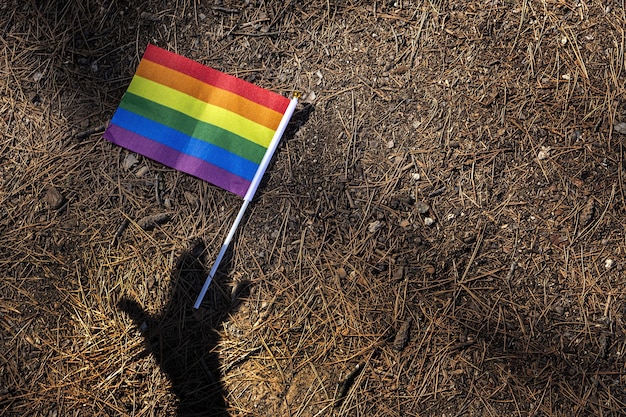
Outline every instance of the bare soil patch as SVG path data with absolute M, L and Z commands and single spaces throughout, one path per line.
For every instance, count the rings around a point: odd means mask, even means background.
M 626 247 L 623 143 L 626 138 L 625 2 L 545 0 L 485 1 L 195 1 L 35 1 L 4 1 L 0 6 L 0 412 L 8 416 L 181 415 L 272 416 L 619 416 L 626 410 L 626 283 Z M 100 135 L 122 96 L 148 42 L 286 95 L 301 94 L 303 99 L 239 233 L 200 311 L 192 311 L 192 303 L 241 203 L 236 196 L 107 143 Z M 142 227 L 150 216 L 163 216 L 153 227 Z

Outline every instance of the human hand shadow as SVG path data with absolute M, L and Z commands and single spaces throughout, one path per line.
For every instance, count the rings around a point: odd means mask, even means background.
M 214 349 L 219 340 L 217 331 L 233 306 L 229 297 L 219 292 L 216 282 L 213 282 L 205 298 L 205 304 L 212 303 L 210 310 L 214 313 L 200 320 L 191 308 L 197 292 L 195 283 L 202 282 L 207 274 L 201 258 L 205 255 L 204 244 L 198 241 L 180 257 L 172 274 L 172 293 L 168 303 L 161 313 L 154 315 L 147 313 L 135 300 L 125 297 L 118 303 L 118 308 L 129 316 L 144 336 L 147 354 L 152 354 L 163 371 L 171 381 L 173 391 L 179 401 L 177 411 L 177 416 L 207 416 L 228 417 L 219 370 L 219 358 Z

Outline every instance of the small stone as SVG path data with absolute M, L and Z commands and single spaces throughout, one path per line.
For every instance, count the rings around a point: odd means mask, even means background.
M 426 203 L 422 201 L 418 201 L 416 205 L 416 207 L 417 211 L 421 214 L 423 214 L 427 213 L 430 209 L 429 205 Z
M 373 222 L 371 222 L 368 226 L 368 230 L 370 233 L 374 233 L 380 229 L 383 225 L 383 224 L 381 221 L 377 220 Z
M 551 148 L 549 147 L 542 146 L 541 149 L 538 154 L 537 157 L 538 160 L 543 160 L 548 158 L 551 150 Z
M 386 145 L 388 149 L 390 149 L 394 148 L 395 144 L 396 143 L 392 140 L 391 140 L 389 141 L 388 141 Z
M 614 266 L 614 261 L 612 259 L 608 258 L 605 261 L 604 265 L 605 269 L 609 270 L 610 269 Z
M 412 175 L 411 176 L 414 181 L 419 181 L 421 179 L 421 175 L 418 173 L 412 173 Z
M 614 130 L 619 133 L 622 134 L 626 135 L 626 122 L 620 122 L 614 126 Z
M 349 279 L 354 282 L 362 286 L 367 286 L 367 282 L 363 276 L 356 271 L 351 271 L 349 275 Z
M 424 224 L 427 226 L 432 226 L 435 222 L 435 220 L 433 218 L 427 217 L 424 220 Z
M 144 165 L 145 166 L 141 166 L 135 173 L 136 176 L 139 177 L 143 177 L 147 172 L 148 174 L 149 169 L 148 167 Z
M 403 228 L 409 227 L 411 224 L 410 220 L 404 219 L 400 221 L 399 225 Z
M 61 193 L 54 187 L 49 187 L 46 192 L 45 199 L 51 209 L 56 210 L 62 207 L 65 202 L 65 199 Z
M 130 153 L 125 158 L 122 165 L 124 169 L 128 170 L 132 169 L 135 165 L 139 163 L 139 161 L 134 154 Z
M 314 90 L 304 94 L 301 101 L 304 103 L 314 103 L 317 97 L 317 96 Z
M 347 277 L 347 273 L 344 267 L 339 267 L 336 272 L 338 278 L 342 280 L 346 278 Z

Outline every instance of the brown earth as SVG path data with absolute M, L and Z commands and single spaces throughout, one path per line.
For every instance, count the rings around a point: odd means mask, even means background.
M 360 1 L 79 1 L 5 1 L 0 4 L 0 414 L 9 416 L 190 415 L 269 416 L 618 416 L 626 411 L 626 285 L 624 281 L 626 250 L 623 143 L 626 138 L 626 14 L 623 0 Z M 191 307 L 242 200 L 203 182 L 111 145 L 100 136 L 123 94 L 145 48 L 150 42 L 287 96 L 302 94 L 297 112 L 201 310 L 194 313 Z M 140 227 L 146 216 L 167 215 L 168 220 L 147 231 Z

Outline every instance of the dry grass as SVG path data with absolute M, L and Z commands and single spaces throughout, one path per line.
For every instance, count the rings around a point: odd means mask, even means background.
M 626 407 L 625 254 L 623 139 L 614 126 L 626 120 L 624 2 L 519 0 L 514 2 L 399 1 L 395 2 L 269 2 L 165 0 L 127 6 L 103 2 L 38 2 L 0 5 L 0 78 L 0 213 L 0 411 L 5 415 L 216 415 L 225 409 L 228 415 L 521 416 L 618 416 Z M 236 197 L 138 156 L 139 165 L 126 167 L 127 152 L 102 140 L 98 128 L 108 121 L 149 41 L 286 95 L 301 92 L 304 100 L 225 263 L 199 313 L 190 307 L 241 202 Z M 140 228 L 141 218 L 167 212 L 172 220 L 149 231 Z M 393 340 L 407 321 L 411 322 L 406 345 Z

